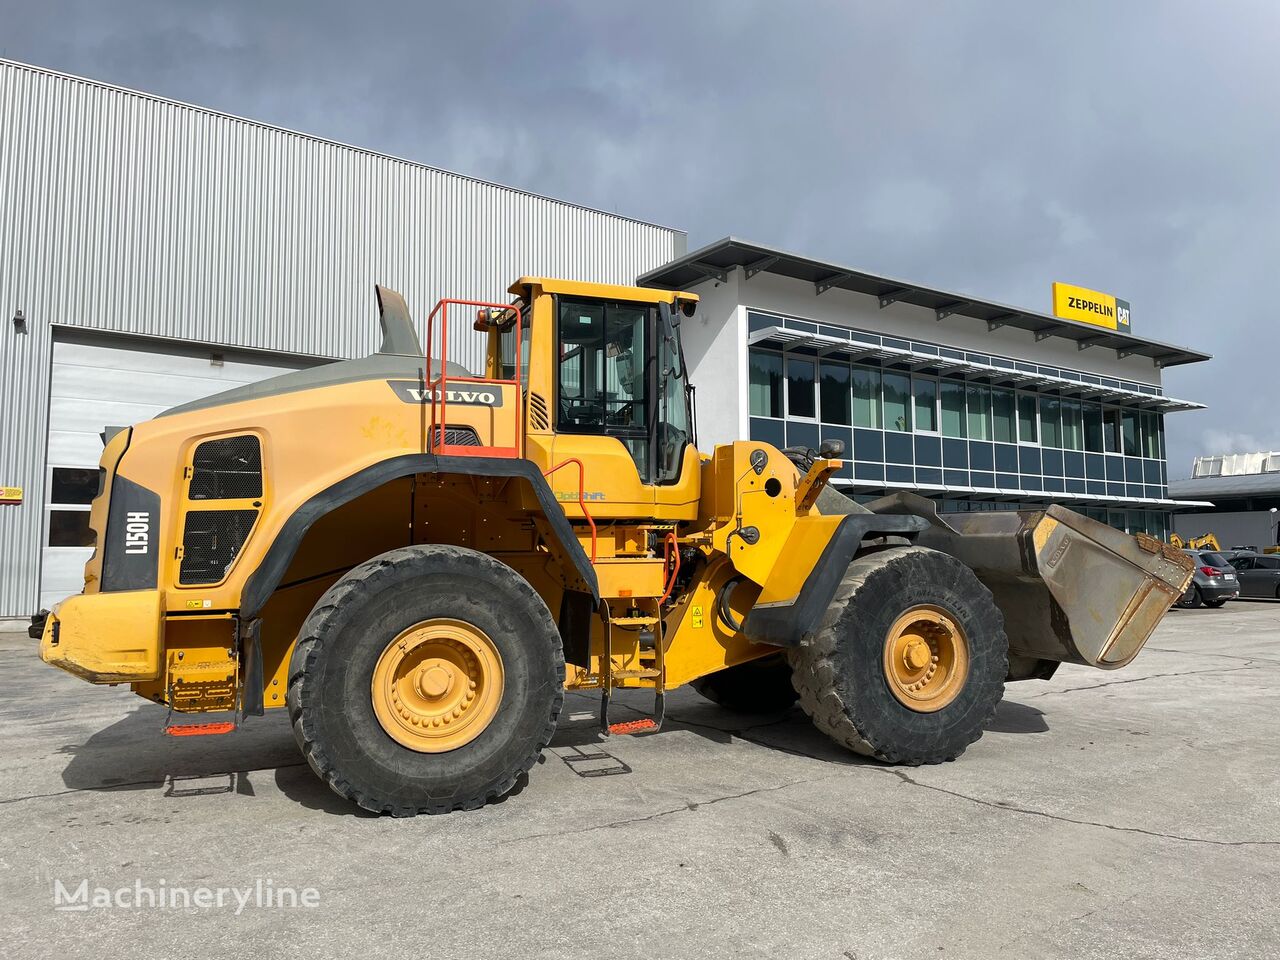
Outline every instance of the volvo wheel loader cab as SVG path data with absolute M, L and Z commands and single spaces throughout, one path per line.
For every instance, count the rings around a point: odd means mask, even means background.
M 733 711 L 775 710 L 798 701 L 820 729 L 851 749 L 892 763 L 919 764 L 953 759 L 980 736 L 1008 681 L 1048 676 L 1061 661 L 1112 669 L 1131 661 L 1190 576 L 1190 560 L 1152 540 L 1130 538 L 1061 508 L 943 521 L 928 500 L 901 494 L 861 507 L 826 485 L 841 465 L 838 443 L 799 452 L 743 440 L 698 453 L 679 325 L 698 308 L 693 294 L 525 277 L 511 286 L 511 303 L 440 302 L 427 318 L 421 344 L 402 297 L 378 287 L 383 344 L 377 353 L 238 388 L 110 433 L 102 456 L 102 489 L 90 512 L 98 549 L 86 566 L 84 592 L 57 605 L 42 626 L 41 656 L 93 683 L 128 683 L 140 696 L 168 707 L 171 734 L 221 733 L 268 708 L 286 708 L 307 762 L 335 791 L 367 809 L 402 815 L 475 807 L 509 791 L 554 735 L 565 689 L 599 690 L 603 735 L 658 730 L 668 690 L 687 683 Z M 652 712 L 619 719 L 610 706 L 618 688 L 649 691 Z M 463 335 L 483 340 L 483 370 L 450 362 Z

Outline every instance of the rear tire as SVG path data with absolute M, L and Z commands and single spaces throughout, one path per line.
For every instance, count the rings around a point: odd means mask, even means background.
M 784 656 L 780 654 L 740 664 L 692 681 L 691 685 L 696 692 L 717 705 L 734 712 L 746 714 L 773 713 L 789 709 L 797 700 L 799 695 L 792 684 L 791 669 Z
M 1181 596 L 1178 602 L 1178 606 L 1185 609 L 1192 609 L 1199 608 L 1203 602 L 1203 597 L 1199 588 L 1193 584 L 1188 591 Z
M 401 816 L 476 808 L 509 792 L 523 773 L 529 770 L 553 735 L 563 700 L 564 660 L 558 632 L 544 601 L 515 570 L 491 557 L 461 547 L 426 545 L 392 550 L 351 570 L 324 594 L 304 624 L 291 659 L 287 703 L 296 741 L 312 768 L 337 794 L 370 811 Z M 433 649 L 461 652 L 458 662 L 431 658 L 415 667 L 405 645 L 432 631 L 445 633 Z M 378 694 L 394 669 L 410 671 L 392 693 Z M 429 709 L 438 702 L 443 710 L 433 731 Z M 414 689 L 426 690 L 414 715 Z M 397 726 L 400 706 L 407 708 L 405 725 Z M 467 711 L 474 709 L 474 722 L 467 728 Z M 451 723 L 463 733 L 444 734 Z
M 1001 614 L 988 590 L 965 564 L 949 556 L 920 546 L 893 547 L 857 559 L 850 565 L 811 644 L 788 652 L 801 705 L 819 729 L 846 748 L 888 763 L 913 765 L 937 763 L 955 758 L 980 737 L 1001 699 L 1008 668 L 1008 645 Z M 921 618 L 932 617 L 955 624 L 964 656 L 952 658 L 956 668 L 945 675 L 938 700 L 907 705 L 913 696 L 888 675 L 895 636 L 903 636 L 899 625 L 918 614 Z M 921 667 L 928 667 L 927 649 L 916 639 L 914 653 L 924 652 Z

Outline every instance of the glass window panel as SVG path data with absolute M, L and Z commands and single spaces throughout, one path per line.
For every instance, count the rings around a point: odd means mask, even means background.
M 1037 404 L 1036 395 L 1021 393 L 1017 395 L 1018 417 L 1018 433 L 1019 441 L 1023 443 L 1033 443 L 1038 442 Z
M 916 431 L 933 432 L 937 431 L 937 383 L 934 379 L 913 378 L 913 388 L 915 427 Z
M 1061 401 L 1057 398 L 1043 395 L 1040 399 L 1040 412 L 1042 444 L 1048 447 L 1062 447 L 1061 426 Z
M 965 423 L 965 387 L 963 383 L 944 379 L 940 384 L 942 434 L 947 437 L 962 438 L 966 436 Z
M 1016 441 L 1015 422 L 1015 405 L 1013 392 L 1001 389 L 993 389 L 991 393 L 993 422 L 993 439 L 999 442 L 1011 443 Z
M 1062 400 L 1062 444 L 1065 449 L 1078 450 L 1083 449 L 1083 431 L 1082 408 L 1080 401 L 1070 400 Z
M 855 426 L 880 428 L 881 424 L 880 389 L 880 370 L 855 365 L 852 370 L 853 390 L 853 418 Z
M 1122 450 L 1125 456 L 1140 456 L 1138 418 L 1137 411 L 1129 410 L 1121 410 L 1121 419 Z
M 1091 452 L 1104 452 L 1103 437 L 1103 413 L 1101 405 L 1090 403 L 1084 405 L 1084 415 L 1085 449 Z
M 86 510 L 61 510 L 55 509 L 50 512 L 48 547 L 86 547 L 94 545 L 94 536 L 89 526 L 90 512 Z
M 97 495 L 99 484 L 99 468 L 71 468 L 55 467 L 52 471 L 52 482 L 49 502 L 55 504 L 76 504 L 89 505 Z
M 1143 414 L 1143 431 L 1144 455 L 1149 458 L 1160 458 L 1160 441 L 1159 436 L 1158 415 L 1152 412 L 1148 412 Z
M 824 422 L 835 424 L 847 425 L 851 423 L 851 378 L 848 364 L 831 361 L 823 361 L 820 368 L 821 374 L 820 386 L 821 418 Z
M 750 370 L 749 405 L 751 415 L 782 418 L 783 414 L 782 395 L 782 357 L 776 354 L 754 351 L 750 351 Z
M 1120 453 L 1120 410 L 1113 408 L 1104 408 L 1104 415 L 1103 440 L 1104 446 L 1104 452 L 1113 453 Z
M 884 420 L 885 428 L 890 430 L 910 432 L 912 427 L 911 422 L 910 395 L 911 391 L 910 378 L 907 374 L 884 372 L 882 379 L 883 384 Z
M 815 366 L 812 360 L 789 357 L 786 363 L 787 385 L 787 417 L 812 418 L 816 417 L 815 398 Z
M 991 439 L 991 396 L 989 387 L 970 383 L 967 387 L 967 422 L 969 438 L 985 440 Z

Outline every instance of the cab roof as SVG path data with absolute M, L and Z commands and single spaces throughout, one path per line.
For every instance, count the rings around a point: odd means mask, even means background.
M 509 287 L 509 292 L 516 296 L 524 296 L 530 288 L 538 288 L 541 292 L 608 300 L 619 300 L 652 303 L 680 301 L 699 301 L 699 294 L 646 287 L 639 287 L 578 281 L 532 276 L 523 276 Z

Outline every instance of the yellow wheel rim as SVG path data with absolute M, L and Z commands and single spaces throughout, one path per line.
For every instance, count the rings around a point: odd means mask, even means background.
M 970 657 L 966 635 L 954 617 L 943 609 L 932 605 L 919 605 L 905 612 L 890 627 L 884 644 L 883 667 L 889 689 L 900 702 L 916 712 L 935 712 L 949 705 L 964 687 L 969 669 Z
M 379 724 L 392 739 L 416 752 L 439 753 L 456 749 L 475 739 L 489 726 L 498 709 L 505 685 L 502 658 L 492 640 L 476 626 L 454 619 L 436 618 L 413 625 L 391 641 L 378 659 L 372 678 L 372 702 Z

